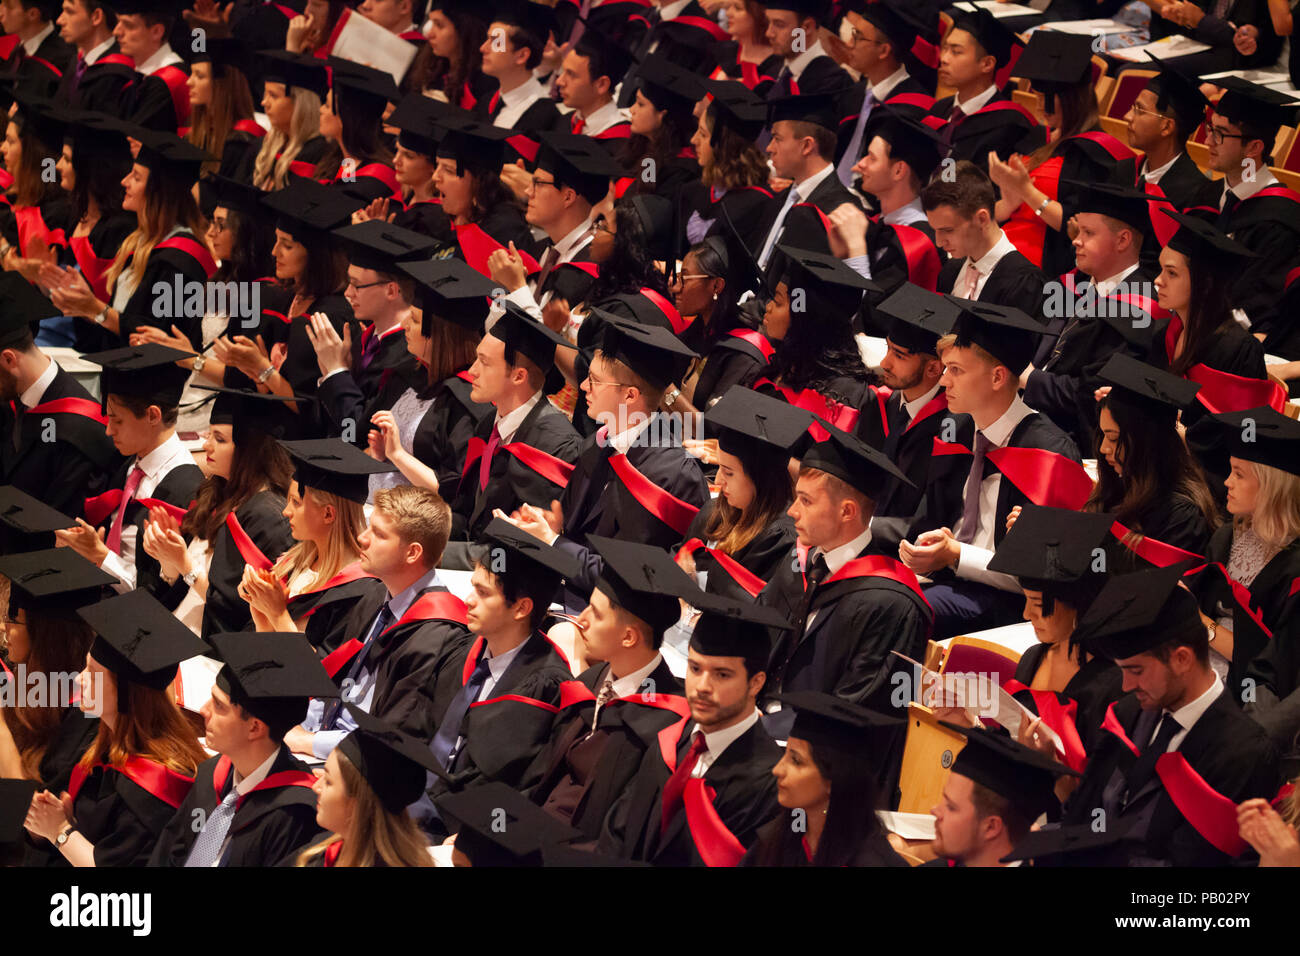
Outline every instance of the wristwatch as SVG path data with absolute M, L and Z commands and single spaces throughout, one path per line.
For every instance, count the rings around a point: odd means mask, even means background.
M 1044 196 L 1042 203 L 1035 210 L 1035 215 L 1041 218 L 1043 212 L 1051 201 L 1049 196 Z
M 202 354 L 197 354 L 195 357 L 192 368 L 193 372 L 201 372 L 206 362 L 206 356 Z
M 1208 642 L 1213 643 L 1215 639 L 1218 625 L 1217 621 L 1212 621 L 1206 625 L 1208 634 Z
M 102 325 L 105 323 L 108 316 L 109 308 L 106 307 L 93 317 L 93 321 L 97 324 Z
M 665 407 L 670 407 L 675 404 L 681 393 L 680 389 L 674 386 L 666 393 L 663 399 L 663 403 Z
M 188 587 L 193 587 L 199 576 L 199 570 L 196 568 L 191 568 L 191 570 L 182 576 L 181 580 Z
M 257 378 L 257 384 L 265 384 L 271 376 L 276 370 L 274 366 L 268 366 L 265 370 L 261 372 Z
M 70 823 L 66 823 L 54 840 L 56 845 L 60 847 L 66 844 L 73 833 L 77 832 L 75 827 Z

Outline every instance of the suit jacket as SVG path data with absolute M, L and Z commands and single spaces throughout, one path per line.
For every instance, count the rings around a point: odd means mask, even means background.
M 797 203 L 786 215 L 782 234 L 777 241 L 803 249 L 830 254 L 830 245 L 826 229 L 817 213 L 827 214 L 847 202 L 861 209 L 861 204 L 855 195 L 842 184 L 832 170 L 809 195 L 805 203 Z M 753 235 L 759 237 L 754 248 L 762 252 L 767 236 L 786 202 L 787 192 L 782 190 L 770 199 Z

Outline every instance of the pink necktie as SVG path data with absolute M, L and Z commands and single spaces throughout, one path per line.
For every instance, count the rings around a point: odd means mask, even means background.
M 480 472 L 479 476 L 480 490 L 485 490 L 489 481 L 491 462 L 492 458 L 500 443 L 501 437 L 496 426 L 494 425 L 489 439 L 486 445 L 480 461 Z
M 107 548 L 114 553 L 120 554 L 121 535 L 124 521 L 125 512 L 128 506 L 133 499 L 145 472 L 137 464 L 131 470 L 126 481 L 122 498 L 106 541 Z
M 980 274 L 976 268 L 968 263 L 968 278 L 967 287 L 963 297 L 973 300 L 976 296 Z

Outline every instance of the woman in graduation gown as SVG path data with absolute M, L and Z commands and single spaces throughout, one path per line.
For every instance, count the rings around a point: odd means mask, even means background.
M 351 451 L 361 456 L 340 440 L 329 440 L 282 443 L 295 465 L 295 475 L 289 489 L 285 511 L 295 543 L 267 572 L 251 566 L 246 567 L 237 593 L 247 601 L 255 629 L 262 632 L 303 632 L 314 647 L 328 654 L 351 638 L 342 625 L 355 602 L 384 594 L 382 582 L 360 570 L 358 537 L 366 525 L 363 506 L 368 492 L 367 472 L 352 474 L 336 466 Z
M 735 385 L 704 417 L 706 430 L 717 434 L 718 495 L 705 503 L 689 526 L 677 561 L 690 573 L 703 574 L 703 589 L 743 601 L 754 598 L 772 578 L 780 562 L 791 560 L 795 543 L 794 522 L 786 513 L 794 494 L 787 461 L 800 455 L 812 416 L 784 402 Z
M 797 712 L 783 755 L 772 771 L 778 782 L 777 799 L 783 811 L 757 831 L 757 840 L 740 861 L 739 866 L 907 866 L 906 861 L 892 848 L 877 815 L 878 803 L 877 772 L 867 754 L 876 750 L 872 737 L 886 735 L 899 720 L 877 714 L 824 693 L 805 691 L 778 695 L 783 704 Z M 807 826 L 801 829 L 791 824 L 799 810 Z
M 768 43 L 766 37 L 767 19 L 764 7 L 755 0 L 725 0 L 725 29 L 732 39 L 716 46 L 717 69 L 712 74 L 711 79 L 729 79 L 739 81 L 762 96 L 775 80 L 783 64 L 781 58 Z
M 430 771 L 440 772 L 428 745 L 349 703 L 347 707 L 359 724 L 357 729 L 344 738 L 330 754 L 314 788 L 317 795 L 317 823 L 330 834 L 296 854 L 281 865 L 313 867 L 424 867 L 433 865 L 426 839 L 405 809 L 421 797 Z
M 188 82 L 191 111 L 191 125 L 184 138 L 219 160 L 206 170 L 246 182 L 251 181 L 253 164 L 265 132 L 254 120 L 254 104 L 246 73 L 248 68 L 246 52 L 242 42 L 229 38 L 211 38 L 206 41 L 204 50 L 193 54 Z
M 1188 450 L 1178 430 L 1178 413 L 1194 404 L 1198 386 L 1123 355 L 1115 355 L 1100 369 L 1100 378 L 1109 384 L 1109 392 L 1099 403 L 1096 453 L 1098 480 L 1084 510 L 1108 513 L 1125 529 L 1120 536 L 1140 555 L 1158 543 L 1200 556 L 1221 519 L 1202 470 Z M 1143 546 L 1140 539 L 1152 539 L 1156 544 Z
M 67 551 L 56 549 L 9 555 L 0 559 L 0 573 L 10 580 L 6 629 L 7 659 L 10 666 L 28 674 L 72 674 L 82 669 L 95 632 L 77 616 L 77 610 L 102 598 L 109 575 Z M 33 706 L 21 697 L 16 705 L 0 707 L 0 778 L 35 779 L 44 789 L 57 794 L 67 789 L 73 769 L 98 732 L 99 721 L 73 705 L 59 706 L 60 700 L 47 701 L 48 706 Z M 24 865 L 49 865 L 55 852 L 46 841 L 28 841 L 22 849 Z M 54 571 L 31 579 L 39 582 L 40 595 L 34 594 L 20 583 L 35 572 Z
M 5 169 L 13 179 L 7 194 L 8 205 L 0 209 L 0 236 L 5 244 L 4 269 L 19 269 L 30 281 L 36 278 L 43 263 L 53 264 L 66 245 L 65 225 L 69 217 L 69 201 L 59 184 L 46 177 L 45 161 L 57 159 L 61 155 L 64 125 L 48 113 L 49 104 L 15 94 L 17 108 L 8 121 L 0 152 L 3 156 Z
M 487 101 L 496 89 L 496 80 L 482 73 L 480 49 L 486 40 L 489 10 L 465 0 L 431 0 L 425 32 L 432 55 L 427 62 L 421 85 L 426 95 L 442 95 L 447 102 L 464 110 L 472 110 L 477 103 Z
M 390 410 L 374 414 L 369 439 L 370 455 L 397 466 L 398 473 L 372 476 L 370 491 L 404 482 L 435 490 L 445 500 L 454 500 L 461 477 L 461 465 L 467 460 L 469 441 L 484 418 L 495 413 L 492 406 L 471 401 L 468 371 L 474 360 L 493 282 L 456 258 L 399 265 L 415 279 L 420 310 L 409 310 L 403 320 L 408 349 L 426 370 L 427 383 L 422 389 L 407 389 Z
M 320 108 L 319 130 L 331 146 L 317 163 L 312 175 L 321 182 L 334 181 L 368 202 L 382 198 L 387 199 L 396 206 L 401 204 L 401 191 L 393 166 L 393 154 L 385 140 L 382 126 L 386 103 L 400 97 L 390 74 L 332 56 L 327 62 L 330 68 L 331 88 Z
M 45 838 L 72 866 L 137 866 L 146 864 L 162 831 L 188 793 L 198 766 L 207 758 L 192 727 L 167 690 L 182 661 L 205 652 L 207 647 L 146 591 L 134 590 L 87 607 L 78 612 L 97 633 L 78 679 L 80 694 L 79 707 L 88 714 L 99 713 L 98 733 L 77 764 L 63 798 L 47 789 L 35 794 L 25 825 L 32 836 Z
M 455 247 L 440 251 L 442 255 L 455 254 L 486 273 L 486 244 L 490 247 L 531 244 L 532 237 L 520 203 L 501 179 L 506 131 L 477 121 L 467 116 L 447 116 L 442 119 L 444 133 L 437 146 L 433 185 L 441 199 L 442 210 L 450 221 L 455 238 Z
M 685 189 L 700 180 L 701 168 L 690 141 L 697 128 L 694 109 L 699 97 L 699 79 L 658 55 L 652 55 L 645 60 L 637 72 L 639 86 L 628 112 L 631 134 L 623 152 L 624 163 L 636 173 L 625 195 L 651 192 L 677 202 Z M 648 168 L 654 171 L 652 178 L 640 174 Z M 674 230 L 683 228 L 675 223 Z
M 433 183 L 438 139 L 441 135 L 436 125 L 436 117 L 450 108 L 417 93 L 411 93 L 399 103 L 386 122 L 398 130 L 393 166 L 402 192 L 403 210 L 387 209 L 389 221 L 448 245 L 454 242 L 452 227 Z M 363 213 L 368 219 L 378 215 L 385 206 L 380 199 Z
M 293 470 L 289 459 L 276 440 L 291 426 L 292 414 L 271 396 L 231 391 L 220 394 L 214 404 L 205 467 L 207 474 L 188 510 L 180 521 L 164 509 L 153 508 L 143 536 L 144 550 L 159 561 L 165 579 L 174 581 L 177 617 L 192 625 L 192 618 L 201 614 L 201 635 L 249 629 L 253 622 L 248 606 L 238 591 L 246 565 L 267 569 L 293 544 L 285 514 L 285 493 Z
M 321 103 L 328 90 L 327 74 L 322 64 L 310 58 L 282 51 L 262 52 L 263 84 L 262 110 L 271 128 L 263 138 L 249 174 L 251 184 L 264 191 L 282 188 L 289 183 L 294 175 L 310 176 L 330 146 L 319 130 Z
M 772 195 L 767 186 L 769 171 L 765 155 L 754 143 L 766 124 L 766 109 L 762 100 L 738 83 L 718 82 L 709 85 L 713 98 L 699 117 L 698 124 L 690 142 L 701 168 L 700 183 L 689 192 L 685 227 L 687 241 L 693 244 L 702 241 L 706 235 L 728 235 L 728 221 L 738 236 L 751 236 L 756 233 Z

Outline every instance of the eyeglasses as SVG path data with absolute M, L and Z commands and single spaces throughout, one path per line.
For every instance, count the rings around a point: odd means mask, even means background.
M 555 180 L 541 180 L 534 176 L 530 178 L 535 189 L 544 186 L 551 186 L 559 189 Z
M 359 284 L 349 276 L 347 286 L 355 290 L 360 291 L 375 286 L 387 284 L 389 280 L 380 280 L 369 283 Z
M 1225 139 L 1235 139 L 1244 140 L 1246 137 L 1242 134 L 1234 134 L 1212 125 L 1208 131 L 1208 139 L 1215 144 L 1222 144 Z
M 1158 110 L 1151 110 L 1141 107 L 1135 103 L 1131 107 L 1131 109 L 1135 114 L 1142 114 L 1154 116 L 1161 118 L 1173 118 Z
M 685 281 L 689 280 L 708 279 L 716 278 L 705 274 L 679 274 L 670 281 L 670 286 L 677 286 L 684 285 Z
M 228 219 L 223 218 L 214 218 L 211 222 L 212 228 L 219 232 L 225 232 L 229 227 Z
M 591 384 L 593 389 L 603 386 L 612 385 L 622 387 L 630 387 L 628 383 L 624 383 L 615 381 L 604 381 L 599 379 L 589 371 L 587 379 Z

